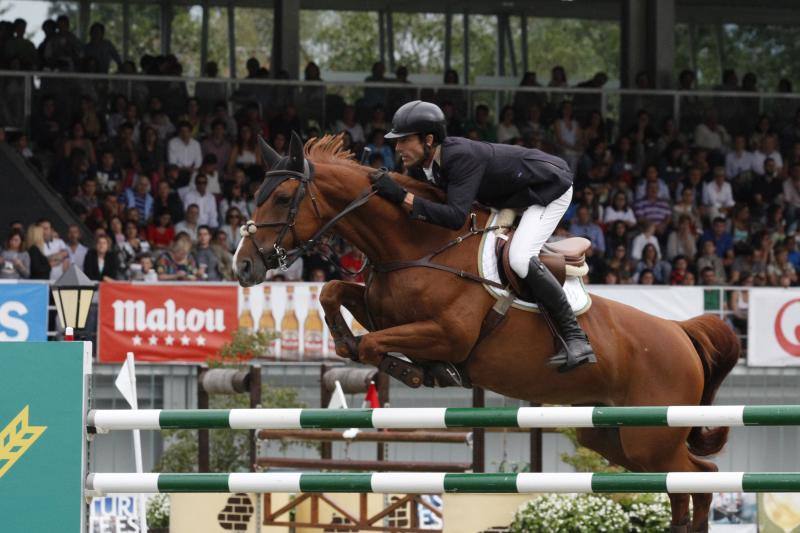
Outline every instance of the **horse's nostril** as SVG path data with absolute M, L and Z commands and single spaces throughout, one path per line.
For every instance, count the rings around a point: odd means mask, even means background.
M 248 259 L 244 259 L 240 262 L 238 270 L 241 278 L 248 278 L 252 271 L 252 262 Z

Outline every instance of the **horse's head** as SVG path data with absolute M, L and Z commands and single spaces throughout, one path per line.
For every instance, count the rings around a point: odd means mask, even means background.
M 241 227 L 242 236 L 234 257 L 234 270 L 241 286 L 252 286 L 264 281 L 267 270 L 286 266 L 299 255 L 295 248 L 312 237 L 322 223 L 311 186 L 315 168 L 304 156 L 303 142 L 293 131 L 288 156 L 282 157 L 259 136 L 259 143 L 263 161 L 267 171 L 264 180 L 255 195 L 256 207 L 251 219 Z

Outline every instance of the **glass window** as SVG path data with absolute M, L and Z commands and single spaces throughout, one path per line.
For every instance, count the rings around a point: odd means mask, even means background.
M 208 54 L 208 61 L 216 62 L 218 69 L 218 76 L 225 78 L 230 77 L 229 54 L 228 21 L 228 10 L 224 7 L 209 7 L 209 31 Z
M 141 58 L 144 54 L 155 55 L 160 54 L 161 46 L 160 21 L 160 8 L 158 4 L 138 3 L 130 5 L 130 34 L 129 53 L 130 59 L 136 63 L 138 70 Z
M 202 6 L 198 5 L 191 6 L 174 6 L 171 33 L 171 51 L 177 58 L 182 67 L 184 76 L 198 76 L 201 70 L 200 59 L 200 53 L 202 34 Z
M 302 10 L 301 15 L 300 34 L 301 62 L 303 66 L 309 61 L 313 61 L 323 70 L 359 72 L 369 73 L 373 64 L 379 56 L 378 35 L 378 12 L 350 11 L 318 11 Z M 395 21 L 395 29 L 399 28 Z
M 236 77 L 243 78 L 247 76 L 246 62 L 251 58 L 255 58 L 258 62 L 260 67 L 270 71 L 273 33 L 273 10 L 256 8 L 237 8 L 235 10 L 235 22 L 236 32 L 235 36 L 236 54 Z
M 104 3 L 92 3 L 90 6 L 90 26 L 95 23 L 102 23 L 105 28 L 105 38 L 113 44 L 121 55 L 123 47 L 123 13 L 122 4 Z M 130 13 L 138 8 L 138 4 L 130 7 Z
M 406 66 L 411 74 L 441 74 L 444 70 L 445 29 L 445 15 L 441 14 L 421 13 L 395 13 L 393 17 L 395 64 Z

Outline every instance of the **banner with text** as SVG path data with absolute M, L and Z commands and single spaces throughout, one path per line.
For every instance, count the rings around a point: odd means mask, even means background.
M 100 283 L 98 347 L 98 361 L 103 362 L 123 362 L 127 351 L 133 351 L 137 360 L 155 362 L 204 362 L 209 356 L 216 356 L 222 345 L 230 340 L 237 327 L 237 294 L 235 285 L 155 284 L 151 285 L 123 283 Z
M 30 342 L 47 340 L 48 306 L 49 286 L 45 283 L 27 283 L 5 282 L 0 284 L 0 341 Z
M 800 291 L 793 289 L 761 289 L 749 291 L 748 324 L 748 366 L 800 366 Z

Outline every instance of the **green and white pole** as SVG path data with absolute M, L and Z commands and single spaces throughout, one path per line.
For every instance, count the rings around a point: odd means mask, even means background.
M 86 490 L 96 493 L 196 493 L 203 492 L 226 493 L 244 492 L 257 493 L 310 493 L 333 492 L 362 493 L 419 493 L 424 494 L 449 493 L 666 493 L 759 492 L 800 492 L 800 473 L 720 473 L 675 472 L 671 473 L 468 473 L 464 474 L 436 473 L 285 473 L 174 474 L 96 473 L 87 477 Z
M 453 408 L 309 409 L 242 409 L 220 410 L 98 410 L 89 412 L 87 425 L 100 431 L 142 429 L 158 430 L 163 429 L 300 429 L 323 428 L 441 429 L 446 428 L 499 427 L 539 428 L 636 426 L 640 427 L 785 426 L 800 425 L 800 405 L 774 405 L 752 406 L 732 406 L 599 407 Z

